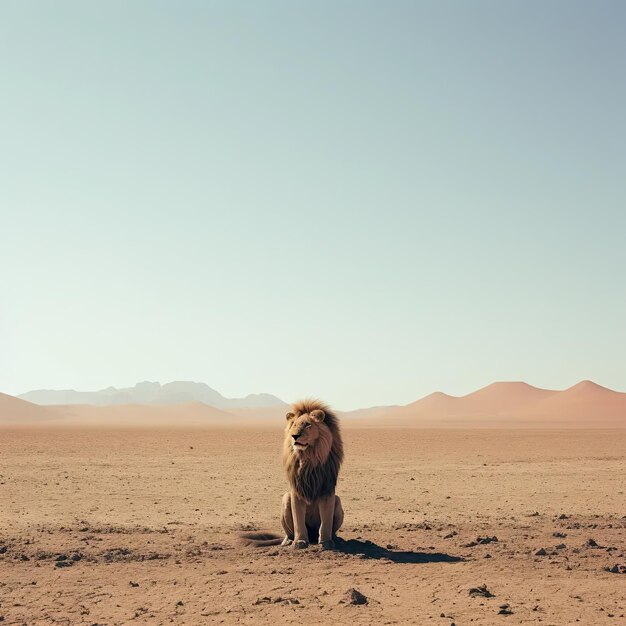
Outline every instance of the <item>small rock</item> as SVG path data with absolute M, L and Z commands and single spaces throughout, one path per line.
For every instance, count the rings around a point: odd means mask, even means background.
M 567 533 L 559 532 L 554 532 L 553 535 L 553 537 L 558 538 L 563 538 L 567 537 Z
M 346 593 L 345 597 L 348 604 L 355 605 L 364 605 L 368 604 L 368 598 L 363 594 L 357 590 L 351 587 Z
M 295 605 L 299 605 L 300 603 L 299 599 L 297 598 L 290 597 L 284 598 L 279 596 L 279 597 L 272 599 L 272 603 L 278 604 Z
M 535 556 L 545 556 L 548 554 L 546 550 L 544 548 L 540 548 L 535 554 Z
M 590 547 L 594 548 L 599 547 L 599 545 L 593 538 L 589 538 L 586 543 L 585 545 L 588 547 Z
M 498 614 L 505 615 L 509 615 L 513 613 L 511 609 L 509 604 L 506 603 L 499 606 L 500 610 L 499 609 Z
M 462 547 L 473 547 L 477 545 L 484 545 L 495 542 L 499 541 L 496 536 L 488 537 L 490 536 L 482 537 L 478 536 L 476 540 L 462 545 Z
M 488 544 L 494 542 L 498 542 L 498 538 L 495 536 L 491 536 L 493 537 L 486 536 L 488 537 L 478 537 L 477 539 L 477 543 L 480 544 Z
M 562 543 L 555 545 L 555 549 L 559 550 L 566 549 L 566 544 Z
M 138 587 L 139 587 L 139 583 L 132 581 L 130 581 L 129 584 L 130 586 L 135 588 Z
M 468 592 L 470 596 L 475 597 L 477 596 L 489 598 L 494 596 L 487 587 L 486 584 L 484 584 L 474 588 L 470 588 Z

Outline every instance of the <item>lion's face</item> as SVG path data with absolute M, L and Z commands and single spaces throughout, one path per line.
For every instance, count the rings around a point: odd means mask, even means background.
M 294 452 L 301 453 L 308 449 L 314 448 L 318 443 L 321 435 L 324 439 L 328 429 L 323 425 L 324 413 L 322 410 L 315 410 L 308 413 L 297 415 L 291 412 L 287 413 L 287 421 L 286 434 L 290 445 Z

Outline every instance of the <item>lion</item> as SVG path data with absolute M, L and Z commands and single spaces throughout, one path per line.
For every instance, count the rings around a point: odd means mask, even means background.
M 283 446 L 283 462 L 291 490 L 284 494 L 282 501 L 281 524 L 285 534 L 284 539 L 265 533 L 251 533 L 244 536 L 247 544 L 259 546 L 277 545 L 290 546 L 296 549 L 308 548 L 309 543 L 320 543 L 323 550 L 336 548 L 337 532 L 343 524 L 344 513 L 339 496 L 335 495 L 336 482 L 343 459 L 343 444 L 337 416 L 325 403 L 316 399 L 305 399 L 293 404 L 286 416 L 287 421 Z

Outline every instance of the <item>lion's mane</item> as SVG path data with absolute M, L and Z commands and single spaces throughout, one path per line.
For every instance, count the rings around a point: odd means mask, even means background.
M 310 503 L 334 493 L 341 464 L 343 460 L 343 445 L 337 415 L 323 402 L 316 399 L 305 399 L 292 405 L 291 411 L 297 416 L 308 414 L 316 410 L 322 410 L 326 416 L 319 425 L 320 435 L 313 448 L 298 454 L 292 448 L 290 434 L 286 431 L 283 448 L 283 462 L 291 488 L 299 496 Z

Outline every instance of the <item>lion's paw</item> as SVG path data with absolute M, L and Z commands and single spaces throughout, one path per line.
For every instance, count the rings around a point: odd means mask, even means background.
M 309 542 L 305 540 L 295 540 L 290 546 L 294 549 L 304 549 L 308 548 L 309 544 Z
M 293 540 L 286 536 L 280 545 L 284 547 L 289 546 L 293 543 Z

